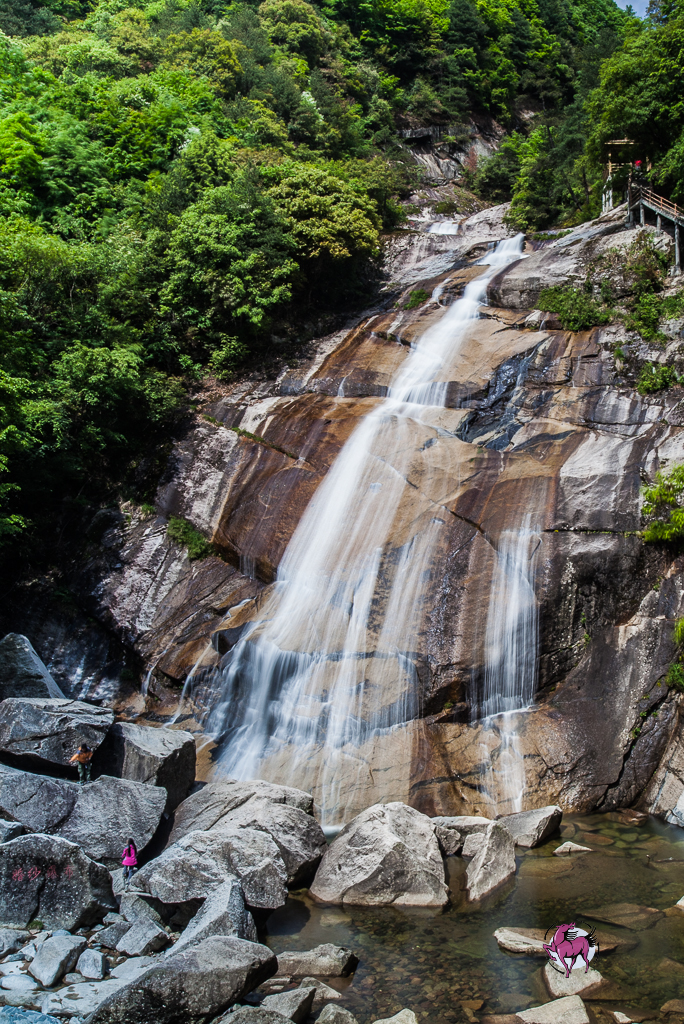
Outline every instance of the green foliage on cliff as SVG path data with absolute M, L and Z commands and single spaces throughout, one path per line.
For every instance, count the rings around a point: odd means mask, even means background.
M 556 313 L 564 330 L 575 331 L 587 330 L 595 326 L 606 324 L 610 319 L 610 314 L 608 310 L 594 301 L 586 291 L 570 287 L 555 286 L 542 290 L 537 305 L 540 310 Z
M 667 365 L 658 365 L 649 362 L 645 364 L 641 371 L 637 386 L 639 393 L 645 395 L 655 393 L 668 389 L 679 382 L 679 377 L 674 368 Z
M 345 309 L 366 296 L 376 277 L 380 232 L 402 223 L 399 201 L 416 181 L 396 131 L 425 124 L 442 125 L 455 151 L 469 139 L 469 116 L 495 117 L 513 134 L 493 162 L 477 174 L 483 192 L 500 199 L 514 189 L 514 218 L 551 218 L 568 191 L 556 187 L 582 139 L 577 113 L 597 78 L 599 61 L 619 46 L 633 20 L 606 0 L 319 0 L 38 0 L 7 0 L 0 7 L 0 365 L 3 406 L 0 421 L 0 536 L 15 537 L 32 526 L 34 538 L 60 515 L 67 497 L 96 503 L 124 491 L 141 501 L 154 484 L 154 453 L 185 409 L 187 391 L 209 373 L 225 381 L 245 359 L 267 358 L 311 332 L 321 314 Z
M 676 465 L 667 473 L 657 472 L 656 481 L 652 486 L 644 487 L 642 513 L 649 522 L 643 533 L 643 539 L 648 542 L 679 542 L 684 536 L 684 508 L 681 503 L 684 492 L 684 465 Z
M 166 530 L 168 538 L 187 549 L 188 557 L 190 561 L 202 559 L 214 553 L 213 547 L 195 527 L 186 520 L 178 517 L 171 517 Z

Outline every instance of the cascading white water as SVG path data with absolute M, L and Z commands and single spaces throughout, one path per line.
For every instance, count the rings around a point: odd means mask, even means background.
M 401 365 L 385 399 L 361 420 L 311 500 L 285 552 L 274 589 L 260 610 L 260 617 L 234 647 L 222 669 L 221 692 L 205 727 L 222 745 L 221 766 L 232 776 L 245 779 L 264 774 L 264 759 L 294 767 L 309 766 L 308 785 L 315 790 L 325 825 L 345 816 L 340 796 L 341 761 L 373 735 L 417 718 L 419 690 L 415 664 L 410 656 L 422 620 L 425 575 L 445 521 L 437 504 L 431 518 L 404 544 L 389 543 L 392 533 L 401 524 L 402 504 L 411 490 L 406 478 L 415 450 L 416 424 L 427 424 L 445 404 L 447 384 L 438 380 L 445 361 L 457 354 L 486 294 L 487 282 L 501 267 L 521 257 L 523 235 L 501 242 L 479 262 L 490 268 L 466 287 L 463 297 L 449 307 L 440 321 L 426 331 Z
M 496 770 L 490 762 L 488 771 L 488 788 L 513 811 L 521 811 L 525 785 L 524 759 L 519 748 L 515 721 L 516 715 L 531 705 L 535 691 L 538 624 L 538 606 L 535 594 L 536 558 L 540 543 L 539 533 L 533 526 L 532 513 L 526 515 L 519 528 L 502 531 L 498 541 L 488 609 L 485 639 L 485 663 L 482 693 L 476 705 L 478 719 L 484 719 L 484 730 L 496 729 L 500 740 Z
M 434 234 L 451 235 L 457 235 L 460 230 L 460 221 L 445 220 L 445 221 L 432 222 L 428 229 L 428 233 Z

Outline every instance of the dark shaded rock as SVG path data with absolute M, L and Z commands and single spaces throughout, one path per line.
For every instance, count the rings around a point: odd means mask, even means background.
M 159 925 L 163 924 L 161 916 L 148 901 L 137 894 L 129 891 L 124 891 L 121 896 L 119 906 L 119 912 L 127 922 L 134 923 L 140 919 L 147 919 L 152 921 Z
M 70 931 L 95 923 L 102 915 L 116 906 L 112 891 L 110 874 L 104 866 L 90 859 L 77 845 L 62 838 L 40 834 L 23 836 L 4 844 L 0 861 L 0 924 L 24 928 L 30 921 L 39 919 L 47 929 L 65 928 Z
M 212 935 L 233 936 L 251 941 L 257 942 L 257 932 L 252 916 L 245 906 L 241 884 L 237 878 L 229 878 L 226 882 L 210 892 L 199 911 L 190 921 L 180 938 L 173 947 L 174 952 L 195 944 Z
M 287 897 L 286 872 L 278 847 L 266 832 L 248 828 L 231 829 L 222 827 L 206 831 L 193 831 L 165 850 L 160 856 L 143 867 L 136 875 L 136 887 L 166 903 L 179 903 L 198 898 L 203 899 L 232 876 L 239 878 L 246 903 L 255 908 L 274 909 L 284 904 Z
M 89 1024 L 128 1024 L 132 1021 L 143 1021 L 147 1024 L 201 1024 L 219 1015 L 230 1005 L 273 975 L 276 968 L 276 956 L 264 946 L 235 938 L 214 936 L 189 949 L 167 958 L 102 1002 L 90 1019 Z
M 8 821 L 0 818 L 0 843 L 7 842 L 21 835 L 26 834 L 27 830 L 20 822 Z
M 106 948 L 111 949 L 115 949 L 128 930 L 133 926 L 130 922 L 121 920 L 113 922 L 103 929 L 97 934 L 97 942 Z
M 442 857 L 431 819 L 401 802 L 372 806 L 354 818 L 340 833 L 325 853 L 310 891 L 315 898 L 323 902 L 362 905 L 389 905 L 442 906 L 448 901 Z
M 64 695 L 35 651 L 27 637 L 16 633 L 8 633 L 0 642 L 0 700 L 15 697 L 38 698 L 63 698 Z
M 114 713 L 109 708 L 102 708 L 79 701 L 41 698 L 9 698 L 0 703 L 0 752 L 15 759 L 36 765 L 58 765 L 64 768 L 69 768 L 69 760 L 83 741 L 96 751 L 114 720 Z
M 210 783 L 186 799 L 176 810 L 174 817 L 174 826 L 169 839 L 169 845 L 192 831 L 210 829 L 233 811 L 254 797 L 299 808 L 309 814 L 313 813 L 313 798 L 308 792 L 259 780 L 245 782 L 233 780 L 223 780 L 220 782 Z
M 87 945 L 87 940 L 81 936 L 59 935 L 47 939 L 40 947 L 29 967 L 29 971 L 40 983 L 44 987 L 52 987 L 65 974 L 73 968 Z
M 305 988 L 314 987 L 315 991 L 312 1009 L 315 1013 L 331 1001 L 337 1001 L 342 998 L 342 994 L 338 991 L 318 978 L 306 976 L 300 982 L 300 988 Z
M 195 777 L 196 753 L 194 737 L 189 732 L 161 727 L 141 726 L 126 722 L 117 722 L 111 727 L 94 760 L 96 769 L 106 774 L 129 780 L 163 787 L 167 792 L 166 813 L 173 811 L 187 796 Z
M 463 845 L 460 833 L 456 829 L 435 825 L 435 834 L 437 839 L 443 856 L 452 856 L 459 853 Z
M 538 809 L 519 813 L 503 817 L 498 819 L 499 823 L 505 826 L 513 837 L 515 845 L 527 848 L 536 847 L 559 828 L 563 814 L 562 809 L 555 804 Z
M 131 835 L 141 850 L 149 842 L 158 827 L 166 800 L 165 791 L 153 786 L 102 776 L 93 783 L 82 786 L 75 782 L 37 775 L 0 765 L 0 812 L 21 822 L 31 831 L 57 835 L 76 843 L 91 857 L 105 864 L 119 867 L 122 849 Z
M 352 950 L 327 943 L 306 951 L 283 951 L 278 956 L 277 975 L 295 978 L 312 976 L 331 977 L 346 977 L 355 970 L 359 960 Z
M 285 1019 L 281 1013 L 256 1007 L 243 1006 L 224 1015 L 212 1024 L 282 1024 Z

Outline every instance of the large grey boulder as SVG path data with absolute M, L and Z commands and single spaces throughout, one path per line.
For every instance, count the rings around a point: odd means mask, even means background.
M 372 806 L 355 818 L 343 829 L 325 853 L 310 890 L 312 895 L 321 902 L 363 905 L 387 905 L 442 906 L 449 900 L 442 857 L 432 821 L 426 816 L 401 802 Z
M 88 948 L 80 956 L 76 965 L 76 971 L 84 978 L 92 980 L 103 980 L 107 972 L 107 962 L 105 957 L 100 951 Z
M 563 813 L 561 808 L 555 804 L 538 809 L 519 813 L 503 817 L 498 819 L 499 823 L 505 826 L 513 837 L 515 845 L 527 848 L 536 847 L 557 830 L 561 824 Z
M 176 842 L 191 831 L 212 829 L 233 811 L 253 798 L 266 799 L 272 803 L 283 804 L 301 809 L 309 814 L 313 814 L 313 799 L 311 795 L 301 790 L 260 780 L 246 782 L 228 779 L 208 784 L 182 802 L 176 810 L 174 817 L 174 825 L 169 840 L 169 845 Z
M 306 989 L 300 988 L 278 993 L 265 997 L 260 1005 L 262 1010 L 278 1013 L 297 1024 L 303 1024 L 311 1011 L 316 990 L 314 986 Z
M 473 901 L 479 900 L 502 884 L 515 874 L 516 867 L 514 839 L 506 828 L 497 822 L 492 822 L 484 833 L 483 840 L 477 852 L 469 863 L 466 873 L 466 887 L 469 899 Z
M 61 987 L 54 991 L 44 994 L 41 1004 L 42 1013 L 61 1018 L 78 1017 L 82 1020 L 88 1018 L 104 1000 L 120 989 L 131 983 L 129 979 L 109 978 L 101 981 L 82 982 Z
M 241 885 L 238 879 L 233 877 L 229 879 L 217 888 L 210 892 L 197 914 L 193 917 L 172 949 L 172 953 L 195 944 L 212 935 L 234 936 L 251 941 L 257 942 L 257 932 L 251 913 L 246 909 Z
M 116 722 L 110 729 L 95 758 L 95 767 L 108 775 L 161 787 L 167 791 L 166 813 L 170 813 L 187 797 L 189 790 L 195 779 L 196 755 L 195 740 L 191 733 L 163 727 L 143 726 L 125 722 Z
M 120 897 L 119 910 L 120 915 L 128 922 L 134 923 L 141 919 L 150 920 L 161 926 L 163 923 L 161 916 L 149 902 L 137 893 L 128 891 L 124 891 Z
M 3 845 L 0 860 L 0 924 L 23 929 L 32 920 L 40 920 L 47 929 L 65 928 L 70 931 L 93 924 L 106 912 L 116 908 L 109 873 L 105 867 L 88 857 L 77 845 L 62 838 L 40 834 L 22 836 Z
M 59 935 L 47 939 L 41 946 L 29 967 L 29 971 L 40 983 L 44 987 L 52 987 L 63 975 L 72 970 L 87 945 L 87 940 L 81 936 Z
M 169 944 L 170 938 L 165 929 L 148 918 L 139 918 L 126 931 L 116 944 L 116 950 L 129 956 L 145 956 L 159 951 Z
M 21 634 L 9 633 L 0 642 L 0 700 L 15 697 L 40 698 L 63 698 L 64 695 L 27 638 Z
M 67 768 L 70 759 L 75 752 L 83 741 L 94 750 L 101 744 L 114 720 L 114 714 L 109 708 L 102 708 L 76 700 L 40 698 L 9 698 L 0 703 L 0 753 L 33 765 L 58 765 Z
M 197 831 L 191 832 L 141 869 L 136 876 L 136 887 L 165 903 L 178 903 L 204 897 L 235 875 L 240 880 L 246 904 L 255 908 L 274 909 L 285 904 L 287 896 L 287 875 L 279 849 L 267 833 L 248 828 L 215 828 L 209 831 Z
M 0 765 L 0 812 L 21 822 L 31 831 L 57 835 L 78 844 L 89 857 L 111 866 L 120 864 L 122 849 L 131 835 L 141 849 L 149 842 L 158 827 L 166 800 L 165 792 L 153 786 L 102 776 L 93 783 L 82 786 L 75 782 L 42 776 Z
M 227 825 L 232 828 L 253 828 L 266 832 L 276 843 L 286 868 L 288 886 L 299 887 L 310 882 L 321 859 L 327 848 L 326 838 L 319 824 L 314 817 L 300 808 L 262 798 L 256 797 L 249 800 L 222 818 L 219 826 Z
M 342 994 L 338 991 L 318 978 L 312 976 L 308 976 L 301 979 L 299 988 L 304 988 L 315 987 L 315 992 L 312 1010 L 316 1012 L 332 1001 L 338 1001 L 342 998 Z
M 333 1004 L 327 1004 L 317 1018 L 317 1024 L 358 1024 L 357 1019 L 347 1010 L 342 1007 L 336 1006 Z
M 354 971 L 359 961 L 357 956 L 349 948 L 336 946 L 328 942 L 306 951 L 284 951 L 278 954 L 277 975 L 292 978 L 306 978 L 310 976 L 333 977 L 345 977 Z
M 133 1021 L 154 1024 L 200 1024 L 219 1015 L 234 1002 L 272 976 L 276 968 L 276 956 L 264 946 L 232 937 L 214 936 L 155 965 L 102 1002 L 90 1019 L 89 1024 L 129 1024 Z
M 458 832 L 462 840 L 472 833 L 484 833 L 492 823 L 492 819 L 479 816 L 438 816 L 430 819 L 435 827 L 454 830 Z

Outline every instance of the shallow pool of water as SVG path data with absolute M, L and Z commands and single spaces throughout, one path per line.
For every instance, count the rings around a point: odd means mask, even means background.
M 352 948 L 361 960 L 353 979 L 331 983 L 345 992 L 342 1004 L 364 1024 L 409 1007 L 420 1020 L 455 1022 L 475 1020 L 486 1013 L 508 1013 L 548 1000 L 541 976 L 544 960 L 503 952 L 492 935 L 501 926 L 548 929 L 570 920 L 585 928 L 595 927 L 637 943 L 630 951 L 599 952 L 591 965 L 620 987 L 619 996 L 589 1004 L 596 1008 L 658 1010 L 666 1000 L 684 997 L 684 911 L 671 911 L 646 930 L 634 931 L 591 918 L 591 911 L 612 903 L 632 903 L 668 911 L 684 894 L 684 830 L 650 818 L 639 827 L 622 823 L 617 815 L 565 816 L 560 832 L 537 849 L 519 852 L 515 882 L 477 907 L 467 904 L 462 887 L 466 864 L 459 856 L 447 859 L 451 904 L 444 910 L 318 906 L 305 892 L 292 895 L 286 906 L 269 917 L 263 939 L 276 953 L 288 949 L 308 949 L 326 941 Z M 594 852 L 567 858 L 555 857 L 552 852 L 566 839 L 591 847 Z

